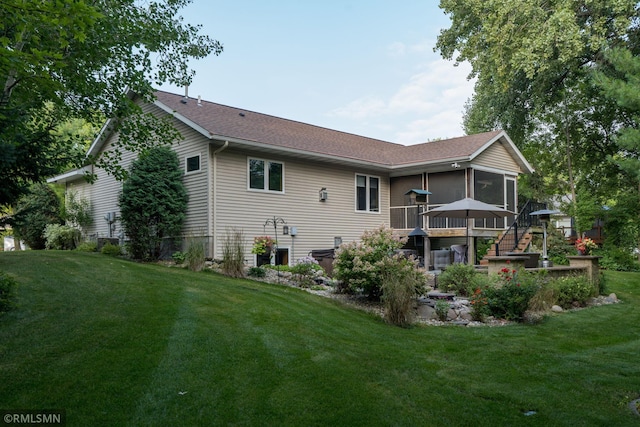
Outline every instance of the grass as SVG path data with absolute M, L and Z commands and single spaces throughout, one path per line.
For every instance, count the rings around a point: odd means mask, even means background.
M 538 326 L 515 325 L 495 328 L 431 327 L 397 328 L 369 314 L 297 289 L 162 266 L 138 264 L 97 254 L 49 251 L 0 253 L 0 267 L 18 280 L 18 309 L 0 317 L 0 409 L 65 409 L 68 426 L 223 425 L 364 425 L 368 426 L 547 425 L 639 425 L 627 404 L 640 396 L 638 368 L 640 349 L 640 273 L 607 273 L 608 286 L 624 303 L 554 315 Z

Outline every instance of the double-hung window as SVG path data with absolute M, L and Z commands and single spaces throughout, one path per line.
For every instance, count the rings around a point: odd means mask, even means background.
M 284 167 L 283 163 L 264 159 L 248 158 L 248 175 L 249 189 L 276 192 L 284 192 Z
M 356 177 L 356 210 L 360 212 L 379 212 L 380 206 L 379 207 L 380 195 L 380 181 L 379 177 L 358 174 Z

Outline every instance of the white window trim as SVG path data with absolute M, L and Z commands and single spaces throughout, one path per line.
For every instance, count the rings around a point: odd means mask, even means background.
M 365 214 L 381 214 L 382 209 L 381 202 L 381 188 L 382 180 L 380 176 L 373 175 L 362 173 L 356 173 L 354 176 L 354 187 L 355 193 L 354 202 L 355 212 Z M 363 175 L 366 179 L 366 210 L 358 210 L 358 177 Z M 370 178 L 374 178 L 378 179 L 378 211 L 372 211 L 370 205 Z
M 247 157 L 247 190 L 249 191 L 266 193 L 279 194 L 285 194 L 285 163 L 281 161 L 256 157 Z M 264 162 L 265 170 L 264 183 L 265 187 L 263 189 L 251 188 L 251 171 L 250 166 L 251 160 L 256 160 Z M 267 165 L 269 163 L 276 163 L 282 165 L 282 191 L 272 190 L 268 189 L 269 177 L 269 169 Z
M 184 159 L 185 161 L 184 171 L 185 175 L 188 175 L 198 173 L 202 171 L 202 157 L 201 153 L 198 153 L 194 155 L 185 155 Z M 199 160 L 198 165 L 199 163 L 199 168 L 195 170 L 189 171 L 187 170 L 188 166 L 188 159 L 193 158 L 197 156 Z

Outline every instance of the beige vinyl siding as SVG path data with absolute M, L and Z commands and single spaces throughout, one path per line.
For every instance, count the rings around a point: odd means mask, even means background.
M 496 142 L 490 146 L 477 157 L 474 159 L 473 164 L 479 166 L 515 173 L 520 173 L 522 172 L 519 166 L 501 142 Z
M 253 237 L 266 234 L 273 237 L 274 231 L 272 224 L 263 227 L 266 221 L 275 217 L 284 219 L 289 227 L 297 227 L 298 235 L 294 238 L 282 235 L 282 224 L 278 225 L 279 246 L 289 248 L 291 261 L 306 255 L 312 250 L 333 248 L 334 237 L 340 236 L 344 242 L 358 239 L 364 230 L 375 228 L 384 223 L 389 224 L 389 181 L 388 176 L 365 170 L 346 169 L 282 157 L 255 155 L 229 149 L 219 154 L 217 162 L 217 187 L 216 231 L 220 238 L 228 227 L 234 227 L 243 231 L 246 242 L 247 261 L 252 265 L 254 256 L 250 253 Z M 247 157 L 257 157 L 282 162 L 284 166 L 284 193 L 253 191 L 247 189 Z M 380 213 L 355 212 L 355 173 L 380 176 Z M 319 201 L 319 189 L 327 187 L 328 198 L 326 202 Z M 221 238 L 217 239 L 216 258 L 221 256 Z
M 177 154 L 183 174 L 186 170 L 185 164 L 186 158 L 195 155 L 200 155 L 200 171 L 183 175 L 183 180 L 189 195 L 186 220 L 183 229 L 183 235 L 207 235 L 208 231 L 207 223 L 208 213 L 208 180 L 207 176 L 209 168 L 208 141 L 199 134 L 176 120 L 174 124 L 185 138 L 173 147 Z M 108 212 L 115 212 L 119 215 L 118 197 L 122 189 L 122 183 L 102 169 L 94 168 L 97 178 L 93 184 L 89 184 L 82 180 L 75 181 L 67 186 L 68 191 L 77 191 L 81 192 L 91 199 L 91 207 L 94 220 L 92 225 L 87 228 L 87 236 L 109 237 L 108 223 L 104 219 Z M 125 169 L 129 169 L 132 163 L 139 155 L 135 152 L 123 151 L 123 158 L 121 164 Z M 103 152 L 110 150 L 117 140 L 118 134 L 111 134 L 104 146 Z M 152 105 L 143 105 L 143 111 L 148 112 L 159 113 L 160 109 Z M 112 237 L 117 237 L 121 230 L 121 224 L 118 220 Z
M 95 168 L 94 171 L 97 177 L 92 189 L 93 199 L 93 204 L 92 209 L 94 213 L 95 231 L 99 237 L 109 237 L 109 230 L 107 222 L 104 218 L 108 212 L 116 212 L 118 219 L 115 224 L 115 228 L 112 237 L 118 237 L 122 230 L 121 222 L 119 221 L 120 211 L 118 204 L 119 195 L 122 189 L 122 182 L 117 180 L 103 169 Z M 121 165 L 128 170 L 133 161 L 137 158 L 137 154 L 127 151 L 123 151 Z M 118 139 L 118 134 L 113 134 L 109 138 L 104 150 L 111 150 L 112 146 Z

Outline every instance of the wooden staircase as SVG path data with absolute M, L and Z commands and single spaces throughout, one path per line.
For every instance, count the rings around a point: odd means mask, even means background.
M 511 247 L 504 247 L 501 243 L 500 252 L 502 255 L 506 252 L 524 252 L 529 246 L 533 237 L 533 234 L 530 227 L 522 236 L 519 240 L 515 248 Z M 480 265 L 488 265 L 488 261 L 486 258 L 486 256 L 496 256 L 496 244 L 490 246 L 485 256 L 481 261 L 480 259 Z M 504 236 L 509 230 L 505 230 L 502 234 L 497 241 L 500 242 L 505 242 Z

